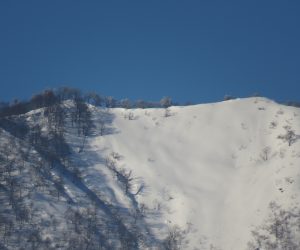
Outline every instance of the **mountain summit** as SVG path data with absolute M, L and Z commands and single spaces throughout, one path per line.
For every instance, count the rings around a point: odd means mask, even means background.
M 262 249 L 300 249 L 299 221 L 300 167 L 300 109 L 278 104 L 266 98 L 254 97 L 200 105 L 137 109 L 99 107 L 77 100 L 66 100 L 22 114 L 5 116 L 0 119 L 0 249 L 221 249 L 225 250 Z

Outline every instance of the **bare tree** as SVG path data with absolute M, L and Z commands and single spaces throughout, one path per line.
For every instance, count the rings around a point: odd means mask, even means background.
M 137 100 L 135 104 L 136 107 L 139 108 L 143 109 L 146 108 L 147 105 L 145 101 L 143 100 Z
M 231 95 L 226 94 L 224 97 L 224 101 L 232 100 L 236 98 L 235 97 Z
M 296 135 L 294 130 L 292 130 L 290 126 L 285 126 L 286 134 L 282 135 L 279 135 L 278 138 L 283 140 L 284 141 L 288 142 L 289 147 L 290 146 L 294 143 L 295 143 L 297 139 L 297 135 Z
M 134 112 L 128 112 L 130 113 L 125 113 L 124 116 L 124 118 L 130 120 L 134 120 L 135 118 L 134 114 L 132 113 Z
M 116 101 L 112 96 L 108 96 L 107 98 L 106 96 L 104 102 L 105 100 L 105 106 L 108 108 L 112 108 L 116 107 Z
M 87 93 L 84 97 L 84 99 L 86 102 L 95 106 L 101 106 L 104 100 L 96 93 L 94 92 L 89 92 L 91 93 Z
M 81 94 L 80 90 L 74 88 L 66 87 L 61 87 L 56 90 L 56 95 L 60 101 L 69 100 L 75 100 L 73 99 L 78 98 L 82 95 Z
M 99 124 L 99 129 L 101 137 L 102 136 L 105 134 L 106 126 L 104 121 L 102 119 Z
M 183 246 L 184 248 L 184 244 L 185 232 L 181 230 L 178 226 L 173 226 L 175 227 L 170 228 L 167 236 L 163 243 L 166 250 L 178 250 L 182 249 Z
M 166 108 L 165 110 L 164 117 L 167 117 L 171 116 L 171 112 L 169 108 Z
M 117 165 L 116 161 L 111 159 L 112 158 L 108 157 L 106 159 L 106 165 L 115 175 L 116 176 L 118 181 L 122 184 L 124 188 L 125 194 L 129 194 L 131 192 L 134 179 L 133 174 L 131 170 L 127 170 L 124 168 L 118 168 Z M 141 188 L 141 189 L 137 194 L 142 191 L 143 188 Z
M 172 99 L 169 97 L 164 97 L 160 100 L 160 104 L 163 108 L 167 108 L 171 106 L 172 104 Z
M 283 210 L 276 202 L 271 202 L 269 206 L 270 210 L 270 214 L 268 219 L 266 220 L 264 224 L 255 229 L 252 233 L 253 239 L 248 245 L 248 249 L 259 249 L 272 250 L 276 249 L 281 250 L 296 250 L 300 249 L 300 234 L 299 227 L 300 217 L 300 213 L 299 209 Z
M 129 99 L 127 97 L 126 99 L 122 99 L 120 102 L 121 107 L 126 109 L 130 109 L 131 107 L 131 103 Z
M 269 159 L 269 156 L 271 152 L 271 148 L 268 146 L 266 147 L 264 147 L 260 155 L 263 160 L 266 161 Z

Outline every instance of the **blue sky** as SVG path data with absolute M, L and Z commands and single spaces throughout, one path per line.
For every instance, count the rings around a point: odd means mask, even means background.
M 42 0 L 34 1 L 0 0 L 0 100 L 10 100 L 15 97 L 23 99 L 46 88 L 52 88 L 64 85 L 76 87 L 86 91 L 94 91 L 119 98 L 158 100 L 163 96 L 167 95 L 180 102 L 190 101 L 198 103 L 221 100 L 226 93 L 242 97 L 257 93 L 279 101 L 299 100 L 300 86 L 300 1 L 260 1 L 228 1 L 202 0 L 192 1 L 162 0 L 94 1 Z

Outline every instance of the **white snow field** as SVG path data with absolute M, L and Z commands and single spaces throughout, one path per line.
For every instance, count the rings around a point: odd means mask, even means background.
M 66 101 L 58 107 L 64 107 L 63 139 L 53 139 L 53 116 L 55 110 L 51 106 L 52 113 L 43 108 L 31 111 L 26 114 L 2 119 L 0 132 L 0 249 L 90 249 L 197 250 L 299 250 L 300 243 L 300 108 L 281 105 L 266 98 L 254 97 L 214 103 L 180 107 L 144 109 L 101 108 L 88 105 L 94 125 L 88 136 L 78 133 L 79 123 L 72 124 L 72 117 L 76 111 L 73 101 Z M 24 126 L 29 128 L 30 134 L 25 137 Z M 281 213 L 277 206 L 288 213 Z
M 102 178 L 110 178 L 104 165 L 110 158 L 118 168 L 128 172 L 132 171 L 135 185 L 131 193 L 137 192 L 140 185 L 145 186 L 136 198 L 148 213 L 146 220 L 154 229 L 154 234 L 163 240 L 168 230 L 176 225 L 186 232 L 188 242 L 183 249 L 207 249 L 242 250 L 247 248 L 247 244 L 251 239 L 251 232 L 268 217 L 270 202 L 274 201 L 285 208 L 299 206 L 300 188 L 300 108 L 280 105 L 266 98 L 256 97 L 232 100 L 216 103 L 179 107 L 170 107 L 167 111 L 163 109 L 110 109 L 111 124 L 108 133 L 91 136 L 87 140 L 84 151 L 78 154 L 88 163 L 85 179 L 88 184 L 102 189 L 112 190 L 114 199 L 125 208 L 129 203 L 116 182 L 108 181 L 102 186 Z M 96 131 L 101 131 L 100 108 L 92 107 Z M 289 142 L 277 136 L 282 136 L 291 130 L 295 131 L 295 137 Z

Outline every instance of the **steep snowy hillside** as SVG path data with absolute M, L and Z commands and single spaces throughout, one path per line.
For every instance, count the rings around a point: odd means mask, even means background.
M 161 234 L 161 228 L 172 228 L 175 224 L 188 232 L 189 248 L 197 247 L 202 250 L 205 244 L 211 244 L 226 250 L 237 250 L 246 249 L 248 243 L 251 239 L 251 232 L 268 217 L 270 202 L 276 202 L 285 208 L 299 206 L 300 188 L 300 145 L 298 140 L 300 132 L 300 109 L 283 106 L 263 98 L 247 98 L 217 103 L 184 107 L 172 107 L 167 110 L 161 109 L 138 109 L 134 110 L 114 109 L 110 111 L 113 117 L 112 126 L 113 132 L 104 136 L 90 137 L 87 144 L 86 157 L 95 154 L 102 158 L 114 153 L 120 156 L 115 162 L 118 166 L 132 172 L 139 179 L 135 182 L 145 185 L 144 194 L 138 196 L 139 203 L 144 203 L 149 210 L 158 212 L 163 219 L 150 216 L 146 218 L 150 224 L 160 224 L 155 227 L 157 236 Z M 91 162 L 91 176 L 101 168 L 101 163 Z M 283 138 L 289 131 L 295 131 L 289 142 Z M 97 108 L 95 114 L 95 124 L 99 124 L 97 120 Z
M 62 102 L 21 115 L 0 118 L 0 249 L 204 249 L 242 250 L 251 249 L 299 249 L 300 245 L 300 109 L 281 105 L 264 98 L 248 98 L 215 103 L 181 107 L 142 109 L 105 108 L 88 105 L 78 100 Z

